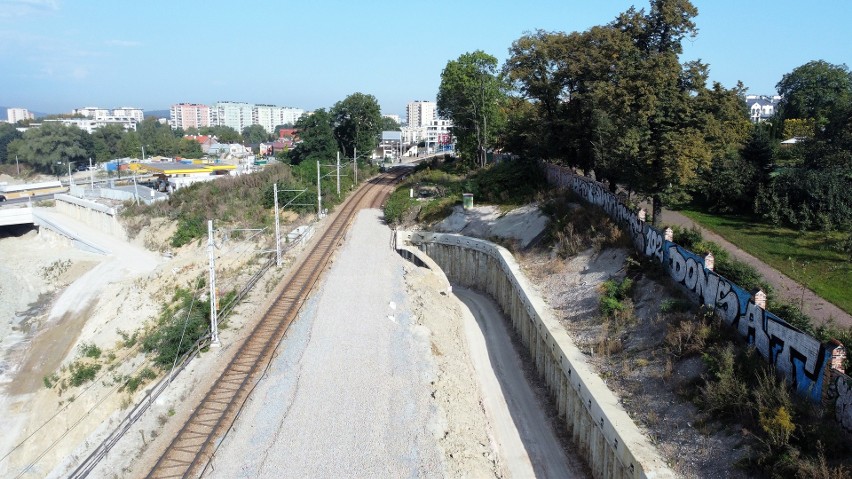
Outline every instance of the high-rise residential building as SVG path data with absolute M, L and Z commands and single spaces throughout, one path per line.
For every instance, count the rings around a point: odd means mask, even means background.
M 258 124 L 264 127 L 267 132 L 272 133 L 274 128 L 279 125 L 292 125 L 304 114 L 304 110 L 296 108 L 273 106 L 275 105 L 258 104 L 254 105 L 252 118 L 253 124 Z
M 30 112 L 24 108 L 7 108 L 7 118 L 9 123 L 15 123 L 19 121 L 25 120 L 29 120 L 34 119 L 34 114 Z
M 429 101 L 418 100 L 407 103 L 407 123 L 409 127 L 421 127 L 428 126 L 431 122 L 437 118 L 436 115 L 437 107 L 435 102 Z
M 169 124 L 173 129 L 180 128 L 184 130 L 191 128 L 199 128 L 211 126 L 211 109 L 207 105 L 186 103 L 179 103 L 171 106 L 170 111 L 170 117 Z
M 254 105 L 249 103 L 237 102 L 221 101 L 212 106 L 211 113 L 211 124 L 218 126 L 227 126 L 232 128 L 241 133 L 243 129 L 253 123 L 253 115 Z

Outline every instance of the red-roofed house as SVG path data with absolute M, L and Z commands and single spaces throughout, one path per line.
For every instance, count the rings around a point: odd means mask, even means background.
M 202 152 L 206 154 L 209 152 L 211 146 L 217 143 L 216 137 L 211 135 L 186 135 L 183 137 L 197 141 L 201 146 Z

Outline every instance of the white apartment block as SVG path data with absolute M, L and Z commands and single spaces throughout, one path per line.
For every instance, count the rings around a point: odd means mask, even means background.
M 26 120 L 30 120 L 34 119 L 34 114 L 30 112 L 24 108 L 7 108 L 7 116 L 8 122 L 13 124 L 19 121 Z
M 253 115 L 254 105 L 249 103 L 224 101 L 218 102 L 211 107 L 211 123 L 216 126 L 227 126 L 232 128 L 241 134 L 243 129 L 253 123 Z
M 211 126 L 211 109 L 207 105 L 186 103 L 179 103 L 171 106 L 170 111 L 170 116 L 169 125 L 174 129 L 180 128 L 184 130 L 191 128 L 199 128 Z
M 402 137 L 402 141 L 406 144 L 416 144 L 425 139 L 426 137 L 426 127 L 414 127 L 404 126 L 401 127 Z
M 436 119 L 438 120 L 432 120 L 426 127 L 426 138 L 425 138 L 427 150 L 429 152 L 435 152 L 452 145 L 454 141 L 452 134 L 452 122 L 449 120 Z
M 258 124 L 264 127 L 267 132 L 272 133 L 274 128 L 279 125 L 283 125 L 287 124 L 292 125 L 304 114 L 304 110 L 296 108 L 286 107 L 280 107 L 272 105 L 258 104 L 253 106 L 252 124 Z
M 85 131 L 90 134 L 99 128 L 108 125 L 118 125 L 122 127 L 127 131 L 135 131 L 137 122 L 134 118 L 122 118 L 109 116 L 100 118 L 67 118 L 51 120 L 44 120 L 44 123 L 50 122 L 59 123 L 65 126 L 75 126 Z
M 436 119 L 437 106 L 435 102 L 429 101 L 419 100 L 407 103 L 407 123 L 409 127 L 421 127 L 428 126 L 432 121 Z
M 96 119 L 111 116 L 110 110 L 96 107 L 75 108 L 72 112 L 73 115 L 79 115 L 88 118 L 92 118 Z
M 120 107 L 122 108 L 117 108 L 112 111 L 112 116 L 118 118 L 128 118 L 136 120 L 136 122 L 142 122 L 144 119 L 144 112 L 142 109 L 131 107 Z
M 135 122 L 142 122 L 144 119 L 144 113 L 142 109 L 131 107 L 122 107 L 111 110 L 97 107 L 85 107 L 72 110 L 72 114 L 77 115 L 96 120 L 108 120 L 114 122 L 122 122 L 128 120 Z

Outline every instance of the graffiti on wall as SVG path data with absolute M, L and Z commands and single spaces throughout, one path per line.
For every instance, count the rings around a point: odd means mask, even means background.
M 655 258 L 666 270 L 672 279 L 692 293 L 696 301 L 712 309 L 729 325 L 734 329 L 766 359 L 788 378 L 796 389 L 816 402 L 822 401 L 824 372 L 831 357 L 833 346 L 823 344 L 811 336 L 797 329 L 756 304 L 752 294 L 711 270 L 705 267 L 704 258 L 666 239 L 664 235 L 639 218 L 638 214 L 619 201 L 617 197 L 602 184 L 555 165 L 547 165 L 547 174 L 551 183 L 563 188 L 568 188 L 588 202 L 600 207 L 621 226 L 627 230 L 637 251 L 650 258 Z M 845 397 L 852 399 L 852 390 Z M 852 416 L 852 404 L 848 414 Z
M 852 382 L 849 377 L 841 375 L 834 379 L 832 387 L 831 395 L 836 398 L 835 409 L 835 419 L 845 431 L 852 433 Z

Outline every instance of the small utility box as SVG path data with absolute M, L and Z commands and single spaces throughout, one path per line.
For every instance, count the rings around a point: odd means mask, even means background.
M 473 194 L 471 193 L 463 193 L 463 208 L 465 209 L 469 209 L 473 207 Z

